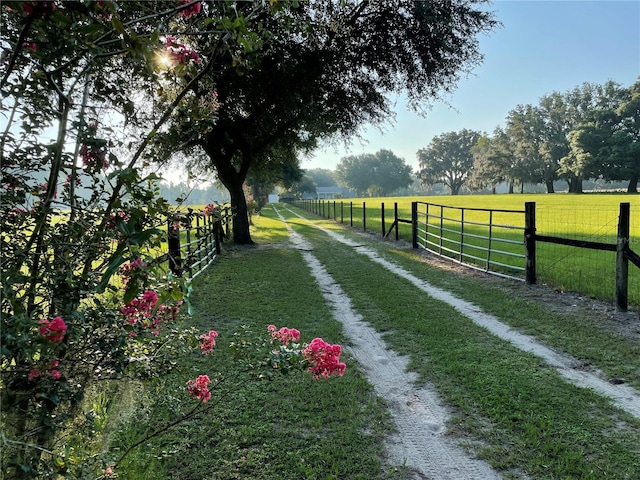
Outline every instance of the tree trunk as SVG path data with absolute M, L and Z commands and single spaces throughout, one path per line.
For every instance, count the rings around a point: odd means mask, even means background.
M 229 191 L 231 204 L 233 239 L 234 243 L 239 245 L 244 244 L 253 244 L 250 234 L 250 225 L 245 195 L 243 188 L 250 161 L 243 159 L 243 165 L 238 172 L 232 162 L 233 155 L 234 151 L 229 147 L 226 152 L 216 144 L 215 137 L 212 136 L 212 141 L 202 143 L 203 148 L 210 158 L 212 164 L 216 169 L 220 181 Z
M 638 178 L 639 176 L 640 175 L 636 174 L 632 176 L 628 186 L 627 193 L 638 193 L 637 187 L 638 185 Z
M 582 186 L 582 178 L 578 177 L 573 177 L 568 180 L 569 186 L 569 193 L 583 193 Z
M 513 194 L 514 192 L 514 186 L 513 182 L 509 182 L 509 188 L 508 192 L 509 194 Z
M 544 183 L 546 184 L 547 192 L 548 193 L 555 193 L 553 180 L 548 180 Z
M 233 217 L 232 223 L 233 237 L 234 244 L 253 244 L 250 234 L 250 225 L 245 195 L 243 188 L 243 183 L 237 184 L 236 183 L 230 184 L 223 182 L 229 191 L 230 195 L 231 206 Z

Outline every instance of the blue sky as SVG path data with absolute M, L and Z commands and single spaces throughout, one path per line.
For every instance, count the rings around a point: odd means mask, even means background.
M 416 151 L 428 145 L 433 137 L 442 133 L 466 128 L 490 133 L 498 126 L 503 126 L 507 113 L 519 104 L 536 104 L 543 95 L 554 91 L 565 92 L 585 82 L 603 83 L 610 79 L 626 86 L 633 84 L 640 75 L 640 0 L 616 1 L 568 1 L 498 0 L 490 6 L 503 26 L 480 38 L 480 49 L 485 57 L 483 64 L 475 69 L 471 76 L 460 81 L 455 92 L 446 99 L 450 106 L 440 101 L 423 118 L 407 110 L 402 96 L 397 98 L 395 124 L 384 126 L 384 134 L 376 128 L 368 127 L 363 130 L 363 136 L 370 143 L 363 145 L 356 138 L 349 148 L 328 147 L 319 149 L 311 159 L 302 160 L 302 168 L 327 168 L 333 170 L 343 156 L 373 153 L 383 148 L 391 150 L 417 170 Z

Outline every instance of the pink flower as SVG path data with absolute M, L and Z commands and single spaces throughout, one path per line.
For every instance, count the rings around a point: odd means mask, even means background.
M 61 377 L 61 375 L 59 371 L 57 370 L 51 370 L 50 372 L 52 376 L 55 380 L 59 380 Z
M 183 17 L 188 18 L 193 15 L 198 14 L 201 10 L 201 4 L 199 0 L 198 2 L 194 3 L 188 7 L 180 11 L 178 14 Z M 178 5 L 184 5 L 192 2 L 192 0 L 181 0 Z
M 146 268 L 146 264 L 143 262 L 142 258 L 138 258 L 130 262 L 121 266 L 118 273 L 124 277 L 131 277 L 133 273 L 137 270 L 141 270 Z
M 192 398 L 200 399 L 204 404 L 211 398 L 211 394 L 208 389 L 208 383 L 211 381 L 207 375 L 199 375 L 196 380 L 191 380 L 187 381 L 187 389 Z
M 107 467 L 105 470 L 105 475 L 109 476 L 113 474 L 113 470 L 112 467 Z
M 157 317 L 153 318 L 152 314 L 158 302 L 158 297 L 156 293 L 150 290 L 144 292 L 142 296 L 132 300 L 120 309 L 125 316 L 125 320 L 132 325 L 139 321 L 151 328 L 157 326 L 159 320 Z
M 339 357 L 341 353 L 341 349 L 340 345 L 330 345 L 320 338 L 316 338 L 304 349 L 303 354 L 305 358 L 311 365 L 308 370 L 316 378 L 322 377 L 327 378 L 331 375 L 343 375 L 346 368 L 344 363 L 339 362 Z
M 168 54 L 174 62 L 181 63 L 185 63 L 189 61 L 192 61 L 197 64 L 201 64 L 201 59 L 198 53 L 191 48 L 177 41 L 176 37 L 170 35 L 166 37 L 164 45 Z
M 29 372 L 28 377 L 30 379 L 34 379 L 40 376 L 41 372 L 37 369 L 33 369 Z
M 275 331 L 276 327 L 272 325 L 270 325 L 267 330 L 271 332 L 272 339 L 278 340 L 282 345 L 287 346 L 292 339 L 296 343 L 300 337 L 300 332 L 296 329 L 290 329 L 286 327 L 282 327 L 279 331 Z
M 102 169 L 106 169 L 109 165 L 106 159 L 106 148 L 96 148 L 83 144 L 79 151 L 84 166 L 91 172 L 97 172 Z
M 204 207 L 203 212 L 204 215 L 207 216 L 213 215 L 216 211 L 218 207 L 216 204 L 209 204 Z
M 208 354 L 212 352 L 215 345 L 216 344 L 215 339 L 218 335 L 217 331 L 212 330 L 207 333 L 209 334 L 204 334 L 200 335 L 201 343 L 200 348 L 203 354 Z
M 64 321 L 61 317 L 55 317 L 53 320 L 41 319 L 39 323 L 42 325 L 39 329 L 40 335 L 46 338 L 50 341 L 56 343 L 60 343 L 64 338 L 67 328 L 67 327 Z

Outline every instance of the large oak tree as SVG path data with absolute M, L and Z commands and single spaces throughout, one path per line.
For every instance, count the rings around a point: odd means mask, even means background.
M 482 136 L 480 132 L 464 129 L 457 132 L 448 132 L 434 137 L 426 148 L 420 149 L 417 153 L 420 169 L 418 175 L 423 185 L 433 185 L 437 183 L 442 183 L 451 189 L 451 195 L 457 195 L 469 176 L 474 164 L 473 148 Z
M 282 159 L 283 150 L 289 150 L 291 159 L 316 147 L 319 141 L 332 137 L 347 138 L 357 133 L 367 123 L 378 124 L 391 118 L 388 93 L 404 91 L 412 107 L 421 110 L 438 95 L 452 90 L 460 75 L 481 62 L 476 35 L 491 30 L 496 24 L 491 13 L 482 8 L 486 2 L 479 0 L 438 0 L 428 1 L 396 0 L 378 1 L 356 0 L 320 0 L 304 2 L 233 2 L 237 22 L 241 22 L 243 33 L 232 36 L 212 31 L 206 36 L 194 36 L 203 52 L 222 41 L 230 47 L 216 50 L 225 53 L 209 59 L 212 63 L 208 76 L 192 88 L 195 97 L 206 96 L 213 88 L 217 91 L 220 104 L 214 125 L 205 131 L 190 128 L 184 117 L 175 119 L 183 137 L 183 148 L 196 148 L 206 154 L 193 160 L 201 166 L 213 170 L 229 191 L 234 212 L 234 242 L 251 243 L 243 186 L 250 170 L 260 164 L 267 169 L 275 150 Z M 198 23 L 203 31 L 226 9 L 230 2 L 206 2 Z

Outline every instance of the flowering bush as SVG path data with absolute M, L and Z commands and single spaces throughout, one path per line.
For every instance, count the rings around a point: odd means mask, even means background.
M 91 440 L 101 430 L 94 414 L 84 410 L 83 400 L 94 387 L 131 378 L 140 381 L 160 376 L 172 367 L 176 352 L 199 347 L 204 355 L 213 352 L 217 335 L 214 330 L 202 335 L 180 324 L 179 312 L 188 311 L 189 285 L 167 273 L 150 252 L 162 250 L 169 204 L 157 196 L 156 175 L 145 173 L 161 147 L 152 144 L 173 117 L 183 118 L 204 132 L 212 131 L 220 104 L 215 84 L 202 80 L 212 57 L 233 59 L 237 65 L 251 49 L 241 10 L 232 2 L 202 2 L 191 0 L 163 1 L 160 10 L 154 2 L 71 2 L 55 1 L 1 2 L 0 89 L 3 93 L 2 115 L 6 123 L 0 132 L 1 160 L 0 243 L 2 254 L 0 421 L 0 478 L 90 478 L 113 473 L 112 467 L 105 469 L 102 449 L 91 450 Z M 187 384 L 187 391 L 201 403 L 211 404 L 210 376 L 200 376 Z M 280 371 L 285 371 L 283 357 L 297 357 L 298 366 L 307 365 L 293 338 L 279 350 Z M 164 54 L 173 65 L 161 69 L 157 59 Z M 272 353 L 260 365 L 275 371 Z M 177 226 L 191 224 L 191 217 L 173 218 Z M 172 140 L 185 143 L 183 134 Z M 207 94 L 194 96 L 198 88 Z

